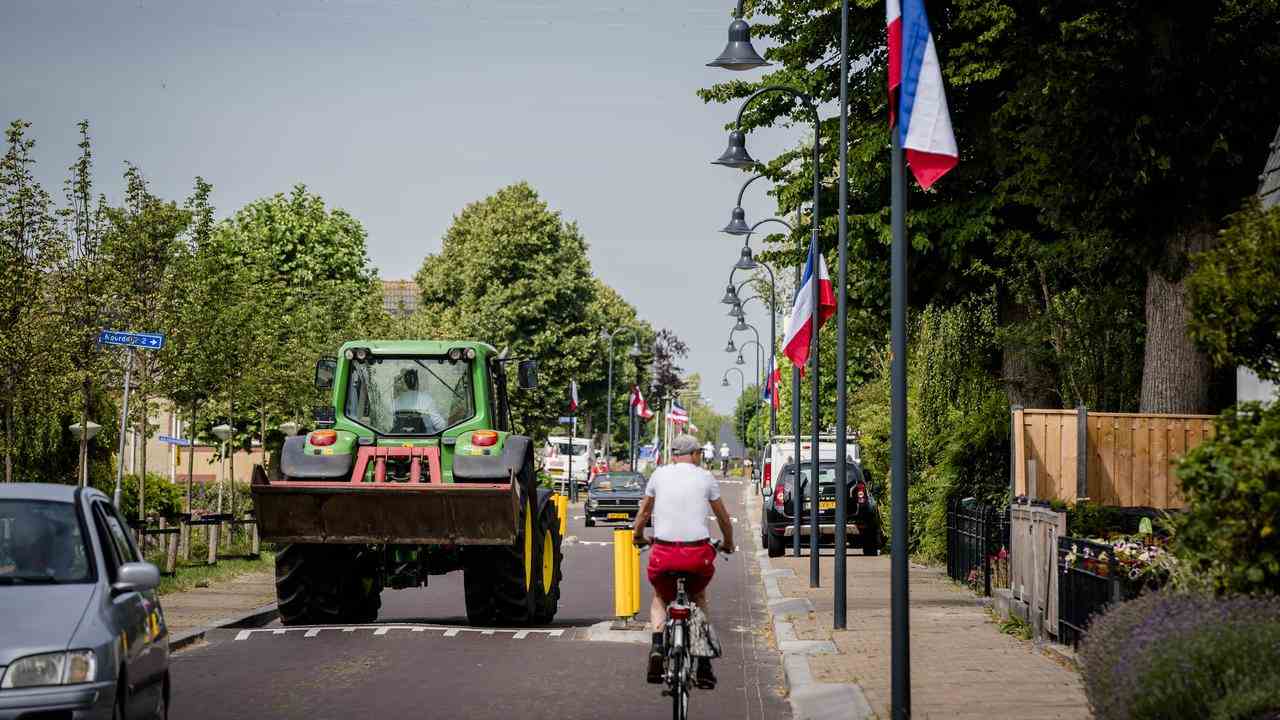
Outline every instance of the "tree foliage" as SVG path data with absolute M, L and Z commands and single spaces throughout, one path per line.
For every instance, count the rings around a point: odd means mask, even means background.
M 1241 210 L 1231 216 L 1215 248 L 1200 255 L 1188 280 L 1193 319 L 1190 330 L 1193 337 L 1219 366 L 1243 365 L 1254 371 L 1259 377 L 1274 381 L 1280 380 L 1280 233 L 1280 207 L 1263 210 L 1256 199 L 1251 198 Z

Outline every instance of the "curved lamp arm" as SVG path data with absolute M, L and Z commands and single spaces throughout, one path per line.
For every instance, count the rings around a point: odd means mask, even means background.
M 762 178 L 766 177 L 764 173 L 759 173 L 745 181 L 738 192 L 737 200 L 734 206 L 741 207 L 745 191 L 750 184 Z

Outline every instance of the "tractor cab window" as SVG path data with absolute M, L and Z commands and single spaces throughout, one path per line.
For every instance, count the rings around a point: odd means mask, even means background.
M 451 360 L 445 356 L 405 358 L 371 356 L 364 360 L 354 359 L 350 361 L 344 408 L 347 417 L 379 433 L 394 435 L 435 435 L 472 417 L 475 413 L 471 363 L 465 360 Z

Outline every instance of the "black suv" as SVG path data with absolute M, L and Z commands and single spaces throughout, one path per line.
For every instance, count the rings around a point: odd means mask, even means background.
M 848 492 L 846 534 L 848 547 L 861 547 L 864 555 L 878 555 L 884 541 L 878 503 L 873 496 L 866 474 L 858 463 L 850 462 L 846 467 Z M 793 490 L 795 483 L 795 465 L 786 464 L 771 487 L 763 487 L 762 528 L 762 541 L 771 558 L 783 555 L 795 531 Z M 835 460 L 820 462 L 818 488 L 820 546 L 833 546 L 835 538 L 836 476 Z M 800 533 L 806 547 L 811 533 L 810 489 L 811 463 L 800 463 L 802 502 Z

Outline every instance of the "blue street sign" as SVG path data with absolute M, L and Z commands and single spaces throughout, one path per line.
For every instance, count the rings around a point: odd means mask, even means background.
M 111 330 L 102 330 L 98 339 L 99 344 L 129 347 L 134 347 L 151 350 L 158 350 L 164 346 L 164 336 L 160 334 L 124 332 Z
M 183 446 L 191 446 L 191 440 L 189 439 L 170 436 L 161 434 L 157 436 L 159 442 L 172 445 Z
M 573 420 L 572 416 L 561 416 L 557 419 L 559 419 L 559 424 L 568 425 L 572 424 Z

